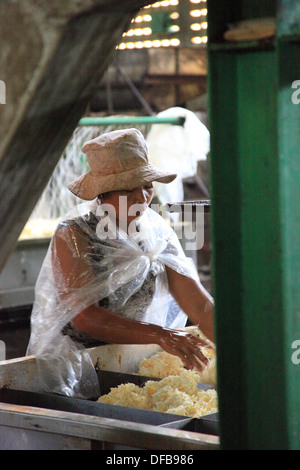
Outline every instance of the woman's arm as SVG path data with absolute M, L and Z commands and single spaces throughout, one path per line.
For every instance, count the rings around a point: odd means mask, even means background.
M 202 340 L 188 333 L 161 327 L 157 325 L 127 319 L 116 313 L 93 304 L 79 312 L 72 321 L 77 330 L 101 341 L 118 344 L 157 344 L 170 353 L 179 356 L 188 368 L 203 369 L 203 364 L 207 364 L 207 359 L 198 347 L 205 344 Z M 62 302 L 68 295 L 68 291 L 72 292 L 77 288 L 82 289 L 82 282 L 85 282 L 86 276 L 92 276 L 91 269 L 85 257 L 79 255 L 88 251 L 87 241 L 75 230 L 65 227 L 63 229 L 71 232 L 66 232 L 66 236 L 62 233 L 54 238 L 53 260 L 54 272 L 58 284 L 65 284 L 61 298 Z
M 156 344 L 169 353 L 179 356 L 187 367 L 191 369 L 195 368 L 201 371 L 203 368 L 203 363 L 207 365 L 208 361 L 199 348 L 199 346 L 206 346 L 206 343 L 200 339 L 188 333 L 166 328 L 153 324 L 127 319 L 114 312 L 105 309 L 96 305 L 92 305 L 83 311 L 73 319 L 73 323 L 77 330 L 88 335 L 108 343 L 121 344 Z
M 210 341 L 214 342 L 213 300 L 209 293 L 200 285 L 194 280 L 178 273 L 167 266 L 166 270 L 168 278 L 170 292 L 181 308 L 188 316 L 191 322 L 199 327 L 199 328 Z

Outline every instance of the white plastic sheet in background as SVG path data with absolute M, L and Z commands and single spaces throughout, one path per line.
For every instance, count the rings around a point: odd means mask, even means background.
M 181 328 L 185 326 L 186 317 L 169 293 L 165 268 L 167 266 L 199 282 L 197 271 L 191 260 L 186 257 L 174 232 L 161 216 L 149 208 L 138 220 L 139 230 L 128 235 L 112 223 L 107 225 L 108 231 L 103 223 L 99 224 L 99 207 L 96 200 L 78 205 L 62 220 L 50 245 L 37 282 L 31 321 L 31 336 L 27 354 L 35 355 L 41 380 L 42 390 L 86 399 L 97 396 L 98 388 L 97 376 L 90 358 L 84 347 L 62 331 L 80 312 L 89 306 L 105 300 L 107 309 L 129 318 L 172 328 Z M 59 242 L 68 250 L 72 268 L 66 273 L 59 254 Z
M 162 169 L 165 169 L 177 173 L 178 177 L 171 183 L 167 185 L 160 185 L 154 182 L 155 192 L 162 204 L 184 201 L 184 197 L 182 179 L 188 177 L 195 175 L 197 171 L 197 161 L 206 159 L 210 149 L 210 134 L 207 128 L 192 111 L 179 107 L 172 107 L 158 114 L 157 117 L 185 117 L 185 121 L 184 126 L 178 126 L 167 124 L 153 124 L 146 138 L 148 146 L 150 159 L 152 163 Z

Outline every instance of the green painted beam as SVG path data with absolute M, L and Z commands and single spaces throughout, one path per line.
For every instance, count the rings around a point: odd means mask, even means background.
M 152 124 L 167 124 L 183 126 L 185 122 L 185 117 L 168 117 L 146 116 L 137 116 L 113 117 L 90 117 L 82 118 L 79 122 L 78 126 L 98 126 L 115 125 L 119 125 Z
M 289 447 L 293 449 L 300 449 L 300 396 L 299 392 L 300 374 L 300 293 L 299 287 L 300 259 L 300 183 L 300 89 L 299 85 L 300 75 L 300 64 L 299 60 L 300 48 L 300 6 L 298 0 L 281 0 L 278 7 L 278 60 L 280 73 L 278 79 L 278 104 L 280 175 L 281 193 L 281 224 L 284 284 L 283 297 L 286 314 L 284 329 L 286 333 L 286 377 L 287 419 Z
M 284 31 L 284 39 L 279 36 L 268 50 L 257 45 L 229 47 L 220 41 L 225 27 L 222 17 L 222 9 L 228 20 L 254 16 L 255 5 L 266 8 L 256 16 L 273 15 L 276 2 L 236 1 L 229 5 L 224 1 L 218 1 L 218 10 L 214 11 L 215 1 L 209 0 L 208 5 L 211 44 L 208 48 L 209 70 L 209 101 L 211 144 L 211 181 L 214 295 L 218 365 L 218 385 L 220 416 L 220 439 L 222 449 L 300 449 L 300 399 L 299 388 L 300 366 L 296 363 L 300 355 L 300 157 L 300 105 L 292 103 L 292 82 L 300 79 L 300 40 L 285 24 L 293 16 L 292 2 L 279 2 L 280 15 L 278 31 Z M 292 347 L 299 340 L 299 355 Z
M 283 285 L 282 294 L 285 317 L 282 327 L 285 335 L 285 349 L 286 401 L 287 406 L 286 417 L 289 448 L 300 449 L 300 395 L 299 391 L 300 379 L 300 253 L 300 108 L 300 87 L 292 88 L 293 81 L 300 80 L 300 65 L 299 61 L 300 47 L 300 36 L 297 43 L 278 40 L 278 60 L 280 73 L 278 79 L 278 125 L 280 184 L 281 236 L 282 265 Z

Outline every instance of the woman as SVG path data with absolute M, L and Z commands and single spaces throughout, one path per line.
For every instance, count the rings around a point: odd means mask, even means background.
M 176 175 L 159 170 L 149 162 L 147 145 L 141 133 L 135 129 L 125 129 L 104 134 L 86 143 L 82 149 L 87 155 L 90 171 L 67 186 L 77 196 L 90 202 L 78 206 L 60 223 L 53 238 L 36 286 L 36 297 L 32 315 L 32 330 L 28 353 L 35 354 L 39 362 L 42 380 L 46 389 L 69 395 L 83 396 L 91 392 L 82 391 L 83 376 L 88 377 L 91 371 L 84 373 L 89 360 L 83 349 L 105 343 L 126 344 L 157 344 L 170 353 L 179 356 L 187 367 L 201 370 L 208 361 L 199 348 L 204 342 L 186 332 L 175 330 L 186 325 L 186 314 L 192 323 L 199 326 L 203 333 L 213 342 L 213 300 L 201 285 L 195 269 L 190 260 L 186 258 L 175 234 L 161 216 L 148 207 L 153 197 L 153 180 L 166 184 L 175 179 Z

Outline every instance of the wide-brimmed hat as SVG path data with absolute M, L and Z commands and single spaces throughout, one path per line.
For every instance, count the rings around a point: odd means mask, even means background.
M 99 195 L 110 191 L 132 189 L 154 181 L 165 183 L 170 183 L 176 178 L 176 174 L 160 170 L 159 168 L 150 163 L 147 144 L 141 132 L 136 129 L 132 128 L 128 129 L 117 130 L 103 134 L 85 143 L 81 150 L 86 154 L 90 169 L 90 171 L 71 182 L 67 186 L 70 191 L 81 199 L 87 200 L 91 200 L 95 198 Z

